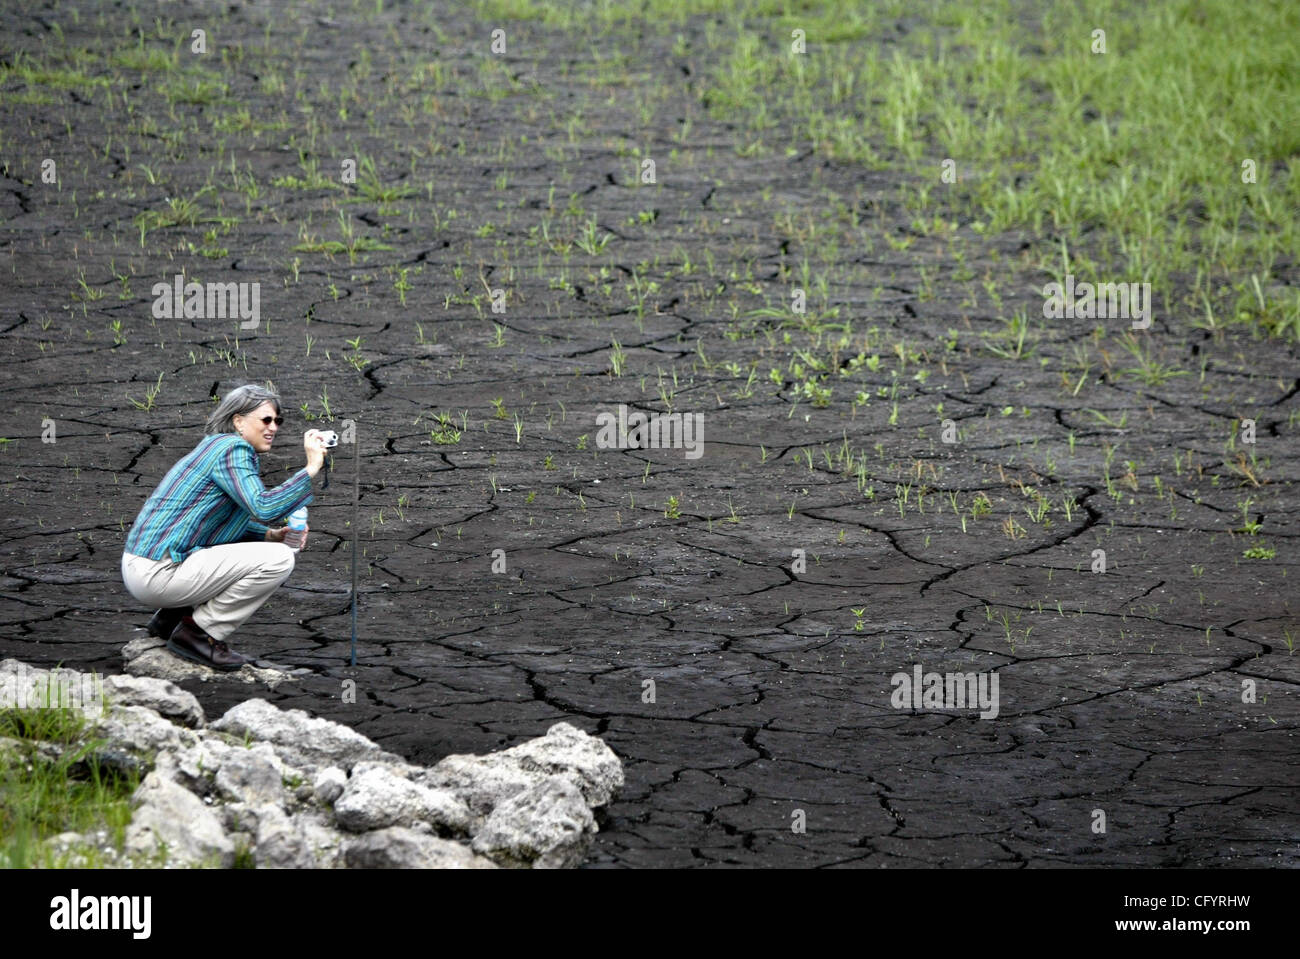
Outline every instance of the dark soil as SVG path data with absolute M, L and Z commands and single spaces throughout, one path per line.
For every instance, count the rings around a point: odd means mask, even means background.
M 360 458 L 358 666 L 349 667 L 352 447 L 341 446 L 330 487 L 310 506 L 312 538 L 289 582 L 231 641 L 242 652 L 314 671 L 301 682 L 253 694 L 342 722 L 417 763 L 513 745 L 564 719 L 602 737 L 626 763 L 627 788 L 607 812 L 592 866 L 1295 866 L 1299 662 L 1284 639 L 1300 632 L 1295 606 L 1297 347 L 1240 333 L 1216 336 L 1161 308 L 1140 342 L 1179 376 L 1145 382 L 1116 343 L 1125 320 L 1038 320 L 1020 360 L 987 349 L 1015 308 L 1041 317 L 1043 279 L 1024 235 L 915 235 L 894 174 L 831 162 L 809 149 L 739 157 L 750 132 L 704 113 L 698 87 L 704 19 L 682 28 L 689 52 L 673 53 L 673 34 L 586 40 L 508 21 L 509 53 L 491 70 L 515 77 L 520 91 L 493 99 L 478 80 L 491 28 L 449 3 L 428 19 L 401 4 L 375 16 L 280 7 L 132 5 L 147 33 L 158 15 L 173 44 L 207 24 L 207 65 L 230 89 L 221 102 L 166 104 L 159 76 L 112 67 L 107 58 L 136 43 L 129 20 L 99 28 L 90 4 L 75 25 L 58 5 L 7 5 L 0 27 L 16 49 L 91 48 L 102 58 L 86 69 L 136 104 L 136 119 L 103 109 L 103 90 L 6 84 L 0 104 L 7 177 L 0 179 L 0 343 L 5 355 L 0 657 L 110 672 L 150 614 L 127 596 L 117 570 L 127 529 L 157 480 L 199 439 L 212 399 L 241 382 L 274 380 L 289 416 L 263 475 L 274 486 L 301 466 L 300 432 L 355 419 Z M 150 287 L 182 271 L 203 281 L 261 282 L 262 328 L 240 332 L 230 320 L 152 320 Z M 665 410 L 662 386 L 676 411 L 704 414 L 704 452 L 596 449 L 597 413 Z M 892 708 L 891 675 L 925 671 L 998 671 L 1000 714 Z M 826 305 L 854 322 L 851 346 L 831 353 L 837 330 L 816 348 L 793 316 L 745 316 L 772 303 L 787 308 L 805 255 L 826 266 Z M 336 182 L 342 157 L 373 156 L 382 183 L 412 188 L 388 210 L 355 190 L 273 188 L 274 178 L 302 175 L 300 147 Z M 242 218 L 230 232 L 205 241 L 211 222 L 158 228 L 141 244 L 132 218 L 202 189 L 213 166 L 217 188 L 199 200 L 204 215 Z M 828 377 L 828 406 L 812 405 L 787 367 L 794 348 L 843 365 L 863 349 L 881 362 Z M 388 249 L 348 255 L 293 251 L 301 232 L 339 239 L 337 208 Z M 549 217 L 551 237 L 573 241 L 591 216 L 614 239 L 595 257 L 574 246 L 567 258 L 530 231 Z M 593 48 L 628 57 L 625 86 L 592 85 Z M 249 696 L 248 686 L 191 684 L 211 717 Z M 241 108 L 278 129 L 217 131 L 215 122 Z M 410 75 L 434 59 L 454 73 L 444 87 L 410 85 Z M 458 443 L 435 443 L 438 412 L 468 423 Z M 1090 347 L 1090 382 L 1074 395 L 1073 348 Z M 486 286 L 507 290 L 504 314 L 467 302 Z M 668 94 L 643 126 L 635 104 L 658 83 Z M 230 157 L 262 187 L 254 199 L 235 191 Z M 656 158 L 657 184 L 638 183 L 638 150 Z M 640 316 L 624 287 L 655 281 Z M 40 159 L 58 159 L 59 186 L 41 184 Z M 860 218 L 827 221 L 832 195 Z M 351 79 L 358 90 L 340 119 L 338 87 Z M 136 407 L 159 374 L 165 374 L 152 410 Z M 266 92 L 268 67 L 287 77 L 285 92 Z M 1241 418 L 1256 420 L 1256 446 L 1240 441 Z M 1002 306 L 987 304 L 979 282 L 996 281 Z M 612 339 L 626 352 L 623 376 L 612 369 Z M 1028 487 L 1052 501 L 1038 522 Z M 942 443 L 941 420 L 955 421 L 959 442 Z M 405 267 L 411 285 L 403 304 L 393 283 Z M 1231 466 L 1255 452 L 1254 480 Z M 981 491 L 990 513 L 970 514 Z

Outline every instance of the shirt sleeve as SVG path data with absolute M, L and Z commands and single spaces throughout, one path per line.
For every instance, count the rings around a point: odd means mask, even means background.
M 235 442 L 217 459 L 212 472 L 212 480 L 257 522 L 269 523 L 312 501 L 311 477 L 304 467 L 279 486 L 267 491 L 261 480 L 252 447 L 242 442 Z

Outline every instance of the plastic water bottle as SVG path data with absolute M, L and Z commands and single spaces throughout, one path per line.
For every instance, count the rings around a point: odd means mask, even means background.
M 284 543 L 295 550 L 300 550 L 303 545 L 307 524 L 308 510 L 304 507 L 300 507 L 291 513 L 288 518 L 289 529 L 285 536 Z

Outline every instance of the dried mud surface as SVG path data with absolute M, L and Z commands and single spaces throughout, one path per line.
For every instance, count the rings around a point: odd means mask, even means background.
M 261 696 L 344 723 L 416 763 L 508 747 L 564 719 L 602 737 L 626 763 L 628 785 L 603 822 L 591 866 L 1295 866 L 1299 662 L 1282 640 L 1300 624 L 1295 607 L 1297 349 L 1274 342 L 1211 335 L 1158 308 L 1147 342 L 1184 375 L 1153 384 L 1121 374 L 1124 356 L 1077 396 L 1061 384 L 1074 346 L 1092 339 L 1094 320 L 1051 321 L 1019 361 L 979 348 L 1001 315 L 964 304 L 963 268 L 1004 285 L 1007 308 L 1040 309 L 1042 277 L 1023 254 L 1028 237 L 971 234 L 960 266 L 935 236 L 861 253 L 863 234 L 907 233 L 891 173 L 846 167 L 813 154 L 737 156 L 742 130 L 702 113 L 694 86 L 702 65 L 650 31 L 626 49 L 631 75 L 676 75 L 676 87 L 644 132 L 631 118 L 635 86 L 601 91 L 582 79 L 592 49 L 531 23 L 512 24 L 509 72 L 548 91 L 549 100 L 442 94 L 411 130 L 395 118 L 406 97 L 387 59 L 479 58 L 485 26 L 448 5 L 441 43 L 402 5 L 373 18 L 207 5 L 195 9 L 220 20 L 219 44 L 249 51 L 225 70 L 232 104 L 176 106 L 201 123 L 239 104 L 267 117 L 300 105 L 258 86 L 263 62 L 337 82 L 364 46 L 375 54 L 363 105 L 329 121 L 315 149 L 330 176 L 352 141 L 418 192 L 385 217 L 373 201 L 346 205 L 361 231 L 393 246 L 358 258 L 292 251 L 303 220 L 328 237 L 338 190 L 266 190 L 250 204 L 223 186 L 242 221 L 213 260 L 182 251 L 204 227 L 158 229 L 141 251 L 133 216 L 201 187 L 221 143 L 263 183 L 301 171 L 286 128 L 122 151 L 116 125 L 75 91 L 46 106 L 11 101 L 0 113 L 12 159 L 0 187 L 0 341 L 6 360 L 0 579 L 0 656 L 112 672 L 150 614 L 126 594 L 117 571 L 126 528 L 162 474 L 199 439 L 212 396 L 247 380 L 274 380 L 290 418 L 263 466 L 268 487 L 299 467 L 303 401 L 358 423 L 362 563 L 356 668 L 348 666 L 352 448 L 342 448 L 330 486 L 311 507 L 312 539 L 286 586 L 231 640 L 238 650 L 311 672 Z M 758 320 L 758 386 L 743 390 L 755 343 L 727 338 L 733 315 L 765 306 L 742 273 L 785 303 L 810 237 L 773 227 L 775 209 L 818 224 L 828 190 L 861 213 L 860 225 L 834 224 L 839 272 L 827 295 L 859 329 L 878 327 L 882 365 L 841 379 L 824 410 L 766 379 L 789 358 L 776 319 Z M 217 351 L 236 349 L 229 321 L 151 321 L 149 287 L 184 269 L 207 280 L 261 282 L 263 327 L 239 335 L 237 369 Z M 673 410 L 704 414 L 705 455 L 692 461 L 680 450 L 596 450 L 596 415 L 620 405 L 656 413 L 673 386 Z M 998 671 L 999 716 L 892 708 L 890 677 L 919 663 L 928 671 Z M 613 239 L 600 257 L 571 251 L 572 290 L 551 288 L 566 258 L 527 239 L 555 183 L 555 229 L 577 233 L 561 213 L 571 193 Z M 1255 418 L 1266 483 L 1245 486 L 1224 446 L 1244 416 Z M 5 8 L 4 34 L 29 45 L 49 29 L 50 8 Z M 187 683 L 212 715 L 247 697 L 251 686 Z M 657 258 L 659 284 L 639 319 L 622 289 Z M 434 413 L 468 410 L 468 428 L 455 445 L 431 441 Z M 510 289 L 504 315 L 445 299 L 480 292 L 486 284 Z M 545 156 L 577 109 L 586 128 L 565 160 Z M 658 155 L 658 185 L 637 184 L 630 141 Z M 410 163 L 387 145 L 432 135 L 445 147 Z M 39 159 L 59 155 L 66 171 L 57 193 L 39 183 Z M 503 161 L 495 155 L 503 130 L 534 145 Z M 677 276 L 678 245 L 715 267 Z M 521 252 L 512 278 L 493 247 L 504 235 Z M 86 22 L 66 43 L 113 50 Z M 612 266 L 611 297 L 585 279 L 603 263 Z M 1028 486 L 1052 500 L 1046 522 L 1034 520 Z M 341 359 L 357 335 L 367 363 L 359 373 Z M 850 473 L 827 463 L 847 443 L 858 457 Z M 387 266 L 412 270 L 403 306 Z M 611 370 L 611 338 L 627 352 L 623 376 Z M 133 405 L 163 372 L 153 410 Z M 80 275 L 107 296 L 75 301 Z M 957 423 L 960 442 L 941 442 L 940 418 Z M 139 163 L 165 171 L 165 186 L 148 184 Z M 1277 551 L 1269 561 L 1242 558 L 1260 542 Z M 57 442 L 41 443 L 43 419 L 56 421 Z M 112 275 L 134 272 L 127 299 Z M 899 383 L 898 406 L 876 394 Z M 992 512 L 969 515 L 981 491 Z M 315 40 L 281 51 L 308 29 Z

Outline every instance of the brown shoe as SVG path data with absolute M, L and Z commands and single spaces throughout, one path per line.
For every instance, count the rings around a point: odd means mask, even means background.
M 199 627 L 190 616 L 185 616 L 176 627 L 167 642 L 167 649 L 182 658 L 220 671 L 232 671 L 251 661 L 249 659 L 230 649 L 224 641 L 215 640 Z
M 176 608 L 165 608 L 157 610 L 147 625 L 147 632 L 151 635 L 165 640 L 169 638 L 171 634 L 184 616 L 191 614 L 193 610 L 193 606 L 185 606 Z

